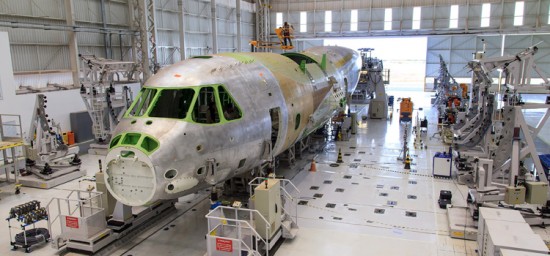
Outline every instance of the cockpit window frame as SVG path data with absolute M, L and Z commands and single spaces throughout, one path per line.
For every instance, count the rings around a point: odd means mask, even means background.
M 143 87 L 124 115 L 125 118 L 147 118 L 164 119 L 181 120 L 185 120 L 188 118 L 191 108 L 191 107 L 194 102 L 196 95 L 197 91 L 192 87 Z M 158 100 L 162 94 L 163 90 L 193 90 L 193 97 L 188 109 L 184 118 L 180 118 L 160 117 L 150 116 L 150 113 L 156 105 Z M 144 101 L 139 100 L 142 96 L 148 90 L 149 92 L 145 99 L 147 99 L 153 91 L 155 93 L 152 100 L 150 100 L 146 110 L 142 115 L 132 115 L 131 113 L 136 106 L 136 104 L 140 104 L 139 109 L 143 108 Z
M 188 87 L 183 87 L 181 88 L 162 88 L 157 91 L 154 99 L 150 107 L 148 108 L 146 113 L 148 117 L 153 118 L 163 118 L 180 120 L 184 120 L 188 117 L 190 112 L 192 109 L 192 105 L 194 102 L 197 92 L 197 91 L 192 88 Z M 151 116 L 151 112 L 157 107 L 157 103 L 163 94 L 163 91 L 167 91 L 168 90 L 175 90 L 173 91 L 180 90 L 189 90 L 193 91 L 193 95 L 190 102 L 187 107 L 187 111 L 185 113 L 185 117 L 183 118 L 163 117 L 161 116 Z
M 191 107 L 191 122 L 199 124 L 205 124 L 207 125 L 218 124 L 222 121 L 220 117 L 220 105 L 219 98 L 217 95 L 217 91 L 216 87 L 212 85 L 202 86 L 196 89 L 197 95 L 198 96 L 194 97 L 193 104 Z M 198 102 L 202 96 L 206 97 L 205 102 Z M 211 101 L 212 99 L 206 99 L 208 97 L 213 97 L 213 101 Z M 212 103 L 215 107 L 215 109 L 211 108 Z M 205 109 L 201 111 L 201 107 L 205 107 Z M 206 95 L 203 94 L 203 91 L 206 91 Z M 212 94 L 209 96 L 207 95 Z
M 192 112 L 188 121 L 198 124 L 203 125 L 218 125 L 232 122 L 240 120 L 243 118 L 244 114 L 241 107 L 227 88 L 227 87 L 222 84 L 212 84 L 208 85 L 204 85 L 195 87 L 198 94 L 196 95 L 194 99 L 192 108 Z M 196 101 L 200 95 L 200 90 L 206 87 L 212 87 L 214 91 L 216 110 L 219 121 L 215 122 L 208 123 L 198 122 L 193 119 L 195 108 Z M 224 108 L 222 108 L 222 103 L 220 98 L 219 89 L 220 87 L 224 89 L 225 92 L 229 98 L 233 103 L 235 110 L 239 115 L 239 116 L 233 119 L 229 120 L 224 116 Z
M 234 98 L 233 96 L 225 86 L 221 84 L 220 84 L 216 87 L 216 91 L 218 99 L 218 107 L 222 114 L 221 115 L 226 122 L 231 122 L 242 119 L 243 117 L 243 113 L 242 109 Z M 239 115 L 231 119 L 228 119 L 225 115 L 225 113 L 226 109 L 224 109 L 222 104 L 223 104 L 220 98 L 220 89 L 219 91 L 220 86 L 224 90 L 227 95 L 226 95 L 232 103 L 233 107 L 234 107 L 233 111 Z
M 132 104 L 125 113 L 124 118 L 145 118 L 166 119 L 184 121 L 201 125 L 218 125 L 237 121 L 242 119 L 245 114 L 240 105 L 235 99 L 225 85 L 221 84 L 208 84 L 208 85 L 176 87 L 143 87 Z M 177 118 L 157 117 L 153 117 L 149 115 L 153 108 L 156 104 L 162 93 L 162 90 L 177 90 L 180 89 L 190 89 L 194 90 L 193 98 L 190 103 L 189 108 L 184 119 Z M 207 123 L 196 122 L 193 118 L 196 102 L 200 94 L 200 90 L 206 87 L 211 87 L 214 91 L 216 109 L 219 118 L 219 122 Z M 138 100 L 147 89 L 155 90 L 155 93 L 154 97 L 150 103 L 148 108 L 143 115 L 137 116 L 131 115 L 130 112 L 134 109 L 136 104 L 144 104 Z M 240 116 L 236 118 L 229 120 L 224 116 L 223 111 L 222 104 L 219 93 L 220 86 L 222 88 L 233 103 L 236 112 L 238 112 Z
M 153 104 L 157 95 L 158 91 L 156 88 L 147 88 L 145 87 L 141 89 L 136 98 L 126 112 L 124 116 L 127 117 L 139 117 L 148 116 L 148 112 Z M 136 108 L 135 110 L 141 112 L 141 110 L 147 99 L 151 98 L 151 93 L 155 93 L 154 94 L 151 99 L 147 102 L 148 105 L 143 114 L 137 115 L 134 113 L 132 116 L 131 112 Z M 143 94 L 148 93 L 145 95 Z

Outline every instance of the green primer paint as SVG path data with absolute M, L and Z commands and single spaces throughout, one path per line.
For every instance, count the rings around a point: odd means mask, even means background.
M 254 58 L 244 54 L 240 53 L 220 53 L 222 54 L 217 54 L 219 55 L 233 58 L 244 64 L 249 64 L 254 62 L 255 60 Z

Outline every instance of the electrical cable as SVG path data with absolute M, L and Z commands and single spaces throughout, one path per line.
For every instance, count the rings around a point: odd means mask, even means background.
M 19 244 L 25 244 L 25 234 L 26 236 L 26 245 L 34 245 L 49 240 L 50 236 L 48 229 L 44 228 L 33 228 L 35 229 L 30 229 L 15 235 L 15 242 Z

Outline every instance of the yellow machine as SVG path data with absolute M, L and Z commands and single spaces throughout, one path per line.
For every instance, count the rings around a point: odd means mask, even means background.
M 412 103 L 411 98 L 403 98 L 400 104 L 400 110 L 399 108 L 400 114 L 400 122 L 410 122 L 412 119 L 413 105 L 413 101 Z

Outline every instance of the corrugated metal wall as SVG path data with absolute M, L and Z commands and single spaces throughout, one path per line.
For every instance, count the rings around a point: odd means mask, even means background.
M 36 29 L 20 28 L 14 27 L 0 27 L 0 31 L 5 31 L 9 33 L 14 73 L 60 70 L 70 70 L 68 39 L 68 32 L 44 29 Z M 26 24 L 51 25 L 57 25 L 66 26 L 66 16 L 64 6 L 64 0 L 16 0 L 4 2 L 0 7 L 0 18 L 5 21 L 17 22 Z M 100 0 L 74 0 L 74 12 L 77 26 L 102 28 L 102 20 L 100 6 Z M 106 22 L 110 28 L 128 29 L 128 4 L 126 0 L 118 0 L 116 1 L 105 1 Z M 80 53 L 95 54 L 101 57 L 105 57 L 105 40 L 103 34 L 82 32 L 77 32 L 77 38 Z M 114 47 L 112 58 L 120 59 L 119 38 L 118 34 L 112 34 L 107 37 Z M 127 35 L 122 38 L 123 52 L 127 53 L 130 48 L 130 41 Z
M 28 74 L 56 71 L 66 72 L 57 79 L 49 75 L 48 81 L 55 83 L 66 83 L 66 73 L 70 71 L 69 43 L 68 32 L 58 29 L 36 28 L 23 28 L 4 24 L 0 29 L 9 33 L 14 72 L 21 75 L 20 83 L 37 87 L 45 87 L 44 79 L 38 77 L 33 81 Z M 77 32 L 78 53 L 91 54 L 104 58 L 132 60 L 130 27 L 131 13 L 128 1 L 133 1 L 137 7 L 135 0 L 104 0 L 106 27 L 114 30 L 107 34 L 94 32 Z M 241 46 L 237 45 L 236 0 L 216 0 L 219 52 L 249 51 L 248 42 L 255 37 L 255 7 L 252 3 L 241 1 Z M 66 26 L 65 0 L 11 0 L 0 3 L 0 21 L 16 22 L 30 26 Z M 211 1 L 199 0 L 184 0 L 184 4 L 186 52 L 188 57 L 212 53 L 212 36 Z M 178 0 L 155 0 L 155 14 L 157 33 L 158 60 L 162 66 L 171 64 L 180 60 L 180 37 Z M 76 26 L 90 28 L 104 28 L 101 6 L 102 0 L 73 0 L 75 22 Z M 119 29 L 125 33 L 118 34 Z
M 223 1 L 217 0 L 216 13 L 218 36 L 218 52 L 250 51 L 248 42 L 254 38 L 255 34 L 255 9 L 253 4 L 245 2 L 241 2 L 241 35 L 242 45 L 237 47 L 236 1 L 227 0 Z M 208 54 L 212 54 L 212 24 L 211 1 L 190 0 L 192 1 L 184 1 L 184 6 L 186 14 L 185 29 L 187 56 L 194 56 Z M 179 39 L 171 38 L 175 40 L 179 43 Z M 178 56 L 175 60 L 180 60 Z
M 296 24 L 300 24 L 299 13 L 303 11 L 308 13 L 307 32 L 301 33 L 297 31 L 296 36 L 305 38 L 320 37 L 361 36 L 380 35 L 384 36 L 391 35 L 428 35 L 465 33 L 470 34 L 490 32 L 494 33 L 541 32 L 550 31 L 550 26 L 548 21 L 550 1 L 536 0 L 525 0 L 524 19 L 522 26 L 514 26 L 514 13 L 516 1 L 508 0 L 461 0 L 439 1 L 415 0 L 411 1 L 395 0 L 373 0 L 369 1 L 353 0 L 328 1 L 320 0 L 301 0 L 297 1 L 283 0 L 273 0 L 271 12 L 273 23 L 277 12 L 282 12 L 284 20 Z M 491 3 L 491 9 L 490 26 L 481 28 L 481 11 L 483 3 Z M 451 5 L 458 5 L 459 9 L 458 28 L 449 29 Z M 417 30 L 412 30 L 412 13 L 414 7 L 421 7 L 421 27 Z M 359 13 L 358 31 L 350 31 L 350 14 L 352 9 L 357 9 Z M 392 8 L 392 30 L 384 30 L 384 16 L 385 8 Z M 332 32 L 324 33 L 324 14 L 327 10 L 332 11 Z
M 343 7 L 343 9 L 358 9 L 379 8 L 389 8 L 406 7 L 423 6 L 421 7 L 439 5 L 459 5 L 478 4 L 489 3 L 498 4 L 502 3 L 502 0 L 448 0 L 444 1 L 438 0 L 364 0 L 271 0 L 270 3 L 272 7 L 272 11 L 278 12 L 283 11 L 283 12 L 290 11 L 288 12 L 310 10 L 337 10 Z M 512 0 L 506 0 L 503 2 L 516 2 Z
M 238 48 L 237 43 L 236 0 L 216 0 L 216 14 L 218 37 L 218 52 L 249 51 L 248 42 L 253 39 L 254 35 L 255 11 L 254 5 L 246 2 L 241 2 L 241 29 L 242 45 Z M 211 1 L 195 0 L 183 1 L 185 16 L 185 33 L 186 53 L 188 57 L 200 55 L 211 54 L 213 45 L 212 38 L 212 22 Z M 180 46 L 178 18 L 178 5 L 176 0 L 157 0 L 156 5 L 156 13 L 158 37 L 159 59 L 161 65 L 168 65 L 180 61 Z

